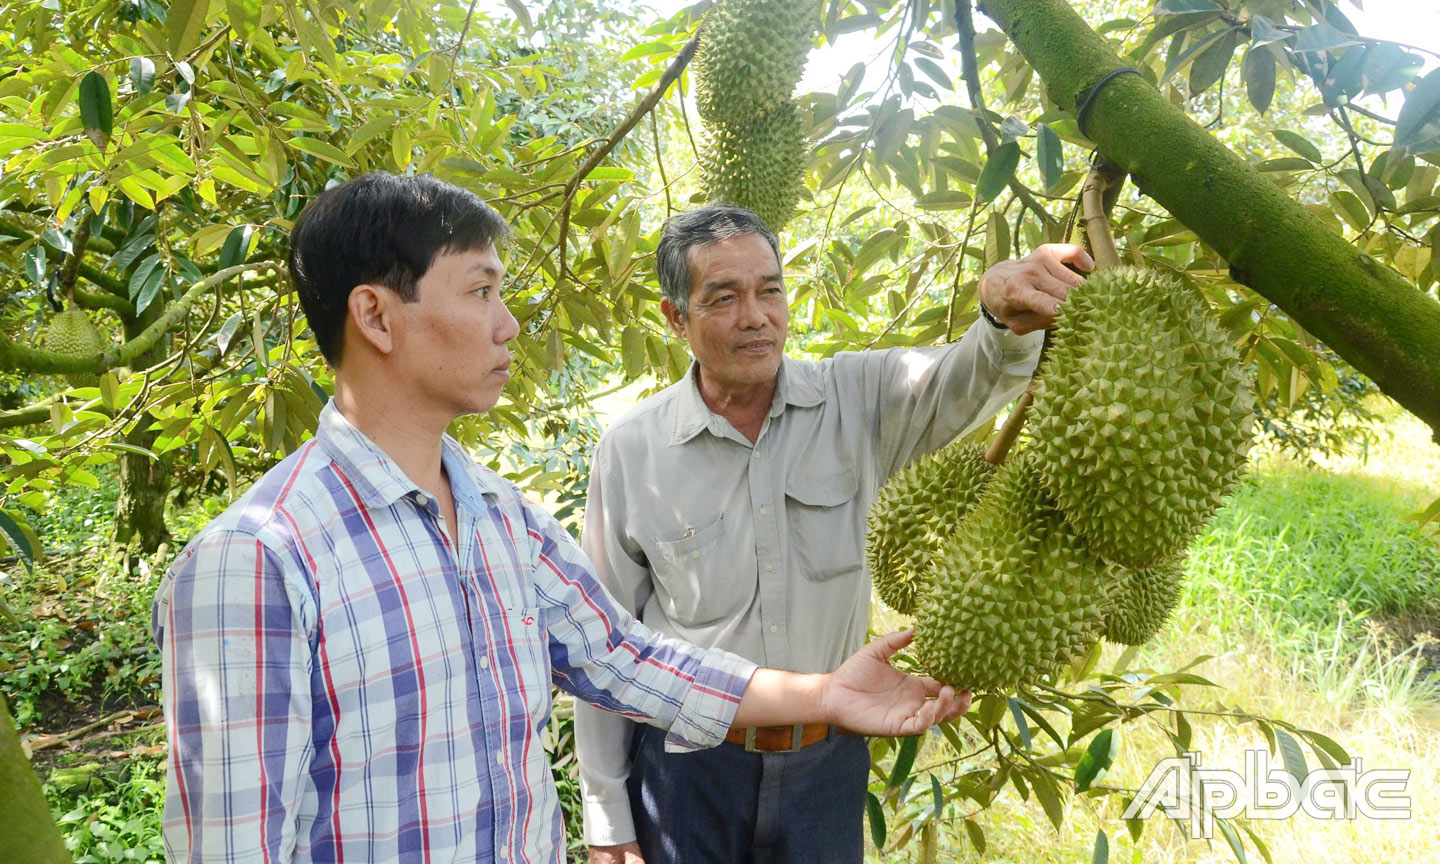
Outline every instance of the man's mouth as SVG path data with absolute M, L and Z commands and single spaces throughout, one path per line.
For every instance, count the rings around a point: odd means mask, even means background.
M 764 353 L 773 348 L 774 344 L 773 340 L 764 339 L 762 340 L 753 340 L 740 343 L 737 347 L 738 351 L 746 353 Z

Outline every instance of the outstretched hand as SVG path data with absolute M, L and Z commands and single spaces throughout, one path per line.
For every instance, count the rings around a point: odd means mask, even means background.
M 1053 326 L 1059 307 L 1069 291 L 1083 282 L 1082 276 L 1069 269 L 1068 265 L 1087 272 L 1094 269 L 1095 262 L 1082 247 L 1070 244 L 1044 244 L 1022 259 L 999 262 L 982 275 L 978 290 L 980 299 L 991 312 L 1014 333 L 1022 334 Z
M 831 723 L 856 733 L 891 737 L 917 734 L 938 723 L 956 719 L 970 709 L 971 693 L 965 690 L 958 691 L 927 676 L 908 675 L 895 668 L 890 661 L 893 655 L 912 641 L 915 631 L 907 630 L 889 634 L 864 646 L 825 679 L 821 696 L 822 711 Z

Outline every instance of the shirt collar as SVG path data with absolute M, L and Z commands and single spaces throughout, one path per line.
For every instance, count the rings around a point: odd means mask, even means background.
M 371 507 L 389 506 L 407 494 L 423 490 L 401 470 L 397 463 L 341 413 L 332 398 L 320 412 L 316 437 L 319 444 L 353 484 L 364 502 Z M 491 472 L 476 465 L 459 443 L 448 434 L 442 438 L 442 461 L 451 482 L 452 494 L 469 508 L 478 512 L 483 506 L 476 496 L 492 498 L 503 491 L 502 481 Z
M 698 363 L 693 360 L 679 388 L 675 424 L 670 444 L 677 445 L 686 442 L 717 421 L 717 416 L 705 402 L 698 388 Z M 823 393 L 817 383 L 806 374 L 807 369 L 791 358 L 784 357 L 777 373 L 777 387 L 768 416 L 777 418 L 787 405 L 804 408 L 813 407 L 823 402 Z

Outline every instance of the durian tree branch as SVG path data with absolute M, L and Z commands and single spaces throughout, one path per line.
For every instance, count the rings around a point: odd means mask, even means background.
M 1264 296 L 1374 382 L 1384 392 L 1431 426 L 1440 443 L 1440 303 L 1330 230 L 1287 193 L 1225 147 L 1139 75 L 1121 75 L 1109 80 L 1093 100 L 1084 131 L 1103 154 L 1129 173 L 1138 189 L 1158 202 L 1229 262 L 1234 278 Z M 997 22 L 1045 83 L 1051 99 L 1073 112 L 1081 95 L 1108 73 L 1124 65 L 1109 44 L 1063 0 L 982 0 L 981 9 Z
M 108 308 L 126 315 L 134 315 L 134 306 L 127 298 L 127 292 L 119 280 L 78 258 L 74 258 L 75 275 L 103 289 L 99 291 L 90 290 L 77 283 L 73 290 L 73 299 L 83 307 L 93 309 Z M 41 246 L 51 264 L 64 266 L 72 257 L 60 249 L 41 240 Z M 0 232 L 33 239 L 33 232 L 16 223 L 0 218 Z
M 1088 174 L 1082 190 L 1082 221 L 1090 246 L 1090 250 L 1098 268 L 1108 268 L 1118 266 L 1121 261 L 1109 223 L 1105 205 L 1106 194 L 1114 185 L 1123 182 L 1123 175 L 1117 174 L 1112 164 L 1098 164 Z
M 198 281 L 179 298 L 170 304 L 158 318 L 136 337 L 119 346 L 87 356 L 73 357 L 22 345 L 0 332 L 0 369 L 15 370 L 43 374 L 101 374 L 113 368 L 130 364 L 154 347 L 162 337 L 177 325 L 200 297 L 219 284 L 233 277 L 249 272 L 280 269 L 283 265 L 275 261 L 264 261 L 227 268 Z
M 59 393 L 31 405 L 20 408 L 0 411 L 0 429 L 32 425 L 47 421 L 51 415 L 51 405 L 59 400 Z
M 962 77 L 966 85 L 971 108 L 988 155 L 998 147 L 1000 142 L 988 118 L 978 70 L 978 64 L 974 42 L 975 34 L 971 9 L 971 0 L 957 0 L 955 14 L 962 65 Z M 1037 214 L 1047 235 L 1056 221 L 1030 190 L 1013 175 L 1007 185 L 1025 206 Z

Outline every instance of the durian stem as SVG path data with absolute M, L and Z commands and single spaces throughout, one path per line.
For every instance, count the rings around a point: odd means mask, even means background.
M 1018 437 L 1024 425 L 1029 408 L 1033 400 L 1032 390 L 1036 379 L 1032 378 L 1030 385 L 1017 402 L 1015 407 L 1007 418 L 998 434 L 984 454 L 984 459 L 987 463 L 998 466 L 1003 463 Z
M 1112 167 L 1103 163 L 1097 163 L 1089 173 L 1082 191 L 1083 213 L 1082 219 L 1097 268 L 1104 269 L 1120 265 L 1121 261 L 1109 224 L 1104 205 L 1107 190 L 1116 182 L 1123 182 L 1123 174 L 1117 176 Z

